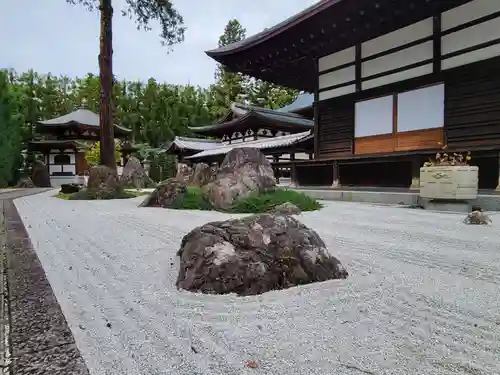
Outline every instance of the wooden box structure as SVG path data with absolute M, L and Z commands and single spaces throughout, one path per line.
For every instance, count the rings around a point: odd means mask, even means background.
M 472 163 L 480 167 L 479 186 L 485 189 L 495 189 L 499 183 L 500 117 L 500 2 L 489 0 L 446 0 L 418 1 L 396 0 L 323 0 L 283 22 L 243 41 L 206 52 L 209 56 L 233 70 L 264 80 L 314 93 L 314 160 L 291 162 L 301 183 L 309 185 L 350 185 L 408 187 L 419 178 L 420 168 L 428 157 L 447 145 L 449 152 L 472 151 Z
M 464 165 L 460 166 L 436 166 L 422 167 L 420 170 L 420 196 L 424 198 L 450 200 L 471 200 L 477 198 L 478 184 L 478 166 L 473 166 Z

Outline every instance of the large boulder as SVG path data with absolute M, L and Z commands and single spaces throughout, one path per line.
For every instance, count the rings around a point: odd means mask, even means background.
M 120 182 L 122 186 L 127 187 L 133 187 L 137 189 L 143 189 L 150 186 L 154 185 L 153 181 L 150 178 L 141 164 L 138 158 L 131 156 L 128 160 L 123 170 L 120 178 Z
M 258 149 L 244 147 L 230 150 L 226 155 L 224 160 L 220 167 L 216 176 L 215 181 L 211 182 L 204 187 L 203 192 L 205 199 L 213 206 L 217 209 L 226 210 L 230 208 L 235 200 L 247 197 L 254 193 L 259 194 L 270 191 L 274 191 L 276 186 L 273 168 L 267 159 Z
M 158 184 L 158 185 L 153 192 L 150 193 L 138 207 L 159 207 L 166 208 L 170 207 L 172 203 L 183 197 L 187 192 L 187 185 L 186 181 L 175 178 L 170 178 Z
M 34 188 L 35 186 L 32 181 L 30 177 L 24 177 L 26 178 L 21 178 L 16 187 L 19 188 Z
M 191 179 L 193 174 L 193 170 L 189 165 L 182 163 L 177 163 L 177 167 L 176 178 L 177 179 L 181 181 L 186 181 L 187 183 Z
M 110 168 L 106 166 L 102 165 L 98 165 L 91 168 L 89 172 L 89 176 L 87 184 L 87 190 L 98 193 L 101 192 L 106 194 L 115 192 L 119 189 L 120 185 L 119 183 L 116 169 Z
M 51 187 L 50 177 L 49 172 L 47 165 L 43 162 L 39 160 L 36 160 L 33 164 L 31 180 L 36 187 Z
M 194 167 L 193 175 L 190 180 L 190 184 L 192 185 L 201 187 L 212 181 L 215 177 L 213 173 L 212 167 L 205 163 L 197 163 Z
M 194 229 L 183 238 L 178 254 L 180 258 L 180 268 L 176 286 L 186 290 L 211 294 L 235 293 L 239 295 L 253 295 L 294 286 L 333 279 L 344 279 L 349 275 L 338 259 L 329 254 L 325 244 L 314 230 L 308 228 L 290 215 L 264 214 L 220 222 L 212 222 Z

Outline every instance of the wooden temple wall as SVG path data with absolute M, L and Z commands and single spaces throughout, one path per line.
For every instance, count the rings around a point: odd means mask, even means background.
M 500 145 L 500 2 L 487 0 L 475 0 L 435 17 L 424 20 L 342 51 L 318 59 L 318 90 L 316 94 L 317 118 L 316 141 L 317 159 L 333 159 L 350 155 L 360 155 L 438 149 L 445 144 L 451 147 L 472 149 L 476 147 Z

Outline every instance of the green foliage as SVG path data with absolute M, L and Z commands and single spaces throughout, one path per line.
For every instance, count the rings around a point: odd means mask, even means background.
M 185 28 L 183 25 L 183 18 L 177 11 L 170 0 L 125 0 L 126 6 L 121 11 L 122 16 L 126 16 L 134 20 L 139 29 L 151 30 L 151 25 L 154 21 L 158 21 L 160 25 L 160 35 L 163 45 L 171 46 L 183 41 Z M 100 0 L 65 0 L 71 4 L 81 4 L 91 11 L 93 11 L 99 8 Z
M 271 211 L 275 207 L 284 203 L 289 202 L 300 208 L 301 211 L 312 211 L 320 209 L 322 206 L 318 201 L 302 193 L 291 190 L 278 189 L 273 192 L 259 195 L 253 195 L 249 197 L 238 200 L 234 203 L 230 212 L 235 213 L 262 213 Z
M 236 201 L 228 212 L 233 213 L 251 213 L 255 214 L 268 212 L 277 206 L 287 202 L 294 204 L 303 211 L 312 211 L 320 209 L 322 206 L 318 201 L 300 192 L 290 190 L 278 189 L 273 192 L 259 195 L 254 195 Z M 204 199 L 201 188 L 189 186 L 187 194 L 171 204 L 170 208 L 176 209 L 195 210 L 213 210 L 211 204 Z
M 154 154 L 149 171 L 149 176 L 152 180 L 156 182 L 160 182 L 175 176 L 176 172 L 175 160 L 175 156 L 166 154 L 165 152 Z
M 85 154 L 85 158 L 89 166 L 94 166 L 99 165 L 101 164 L 100 159 L 100 142 L 98 141 L 87 150 Z M 121 154 L 120 150 L 120 146 L 118 142 L 116 142 L 115 145 L 115 158 L 116 160 L 120 160 Z
M 232 102 L 240 102 L 273 109 L 280 108 L 291 103 L 298 95 L 298 90 L 289 89 L 266 82 L 248 77 L 241 74 L 228 71 L 223 65 L 219 64 L 215 73 L 216 83 L 211 89 L 215 106 L 214 111 L 220 119 L 224 116 Z M 226 26 L 222 35 L 220 36 L 218 46 L 222 47 L 235 42 L 245 39 L 246 35 L 246 29 L 240 24 L 238 20 L 232 19 Z
M 212 206 L 203 197 L 201 189 L 197 187 L 189 186 L 187 192 L 184 196 L 180 198 L 175 201 L 173 201 L 169 207 L 173 209 L 196 210 L 202 210 L 206 211 L 212 209 Z
M 120 189 L 114 192 L 109 193 L 101 192 L 95 192 L 84 189 L 79 192 L 70 194 L 58 193 L 55 197 L 66 200 L 100 200 L 121 199 L 125 199 L 134 198 L 140 196 L 145 195 L 145 193 L 138 191 L 132 191 L 128 190 Z
M 0 161 L 0 187 L 6 187 L 12 181 L 15 171 L 20 166 L 21 144 L 21 117 L 17 115 L 15 111 L 16 107 L 15 97 L 9 84 L 9 75 L 4 71 L 0 71 Z

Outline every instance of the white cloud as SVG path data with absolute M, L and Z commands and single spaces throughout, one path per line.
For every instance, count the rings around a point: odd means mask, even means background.
M 144 80 L 153 77 L 158 80 L 176 84 L 188 83 L 205 86 L 213 82 L 215 62 L 205 55 L 204 51 L 215 48 L 219 37 L 228 21 L 234 18 L 238 19 L 247 30 L 247 35 L 252 35 L 283 20 L 316 2 L 315 0 L 174 0 L 175 5 L 184 18 L 187 29 L 184 43 L 174 46 L 174 51 L 169 54 L 166 48 L 161 46 L 157 28 L 149 32 L 138 31 L 134 22 L 121 16 L 119 11 L 124 3 L 124 0 L 114 0 L 115 13 L 114 22 L 114 71 L 119 79 Z M 98 65 L 97 61 L 99 42 L 99 14 L 87 12 L 82 6 L 74 6 L 67 4 L 65 0 L 2 0 L 0 4 L 0 68 L 13 68 L 20 72 L 32 68 L 41 73 L 65 74 L 72 77 L 81 76 L 88 72 L 97 73 Z

